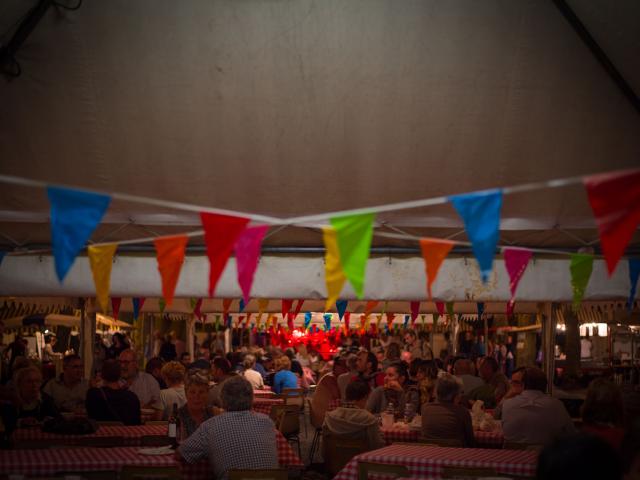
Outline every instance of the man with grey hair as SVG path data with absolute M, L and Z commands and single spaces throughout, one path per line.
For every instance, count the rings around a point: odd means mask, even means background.
M 208 458 L 214 477 L 218 480 L 225 480 L 229 469 L 271 469 L 278 468 L 278 462 L 275 427 L 273 421 L 265 415 L 251 411 L 253 400 L 253 389 L 250 383 L 241 376 L 234 376 L 224 381 L 221 393 L 221 398 L 224 412 L 204 422 L 200 426 L 180 447 L 177 453 L 189 463 L 193 463 L 205 458 Z
M 254 368 L 256 364 L 256 357 L 252 354 L 246 354 L 243 360 L 243 365 L 244 369 L 243 376 L 247 379 L 254 389 L 264 389 L 264 381 L 262 375 L 257 371 Z
M 433 403 L 425 403 L 422 408 L 422 436 L 429 440 L 459 441 L 462 447 L 474 447 L 475 441 L 470 414 L 467 409 L 459 404 L 462 394 L 462 381 L 449 374 L 443 374 L 438 379 L 436 385 L 436 395 L 437 401 Z

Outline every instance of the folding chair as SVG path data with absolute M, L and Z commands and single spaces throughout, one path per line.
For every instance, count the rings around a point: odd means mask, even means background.
M 311 425 L 314 427 L 314 434 L 312 442 L 310 449 L 309 458 L 309 464 L 312 464 L 315 454 L 316 450 L 320 444 L 322 433 L 322 423 L 318 424 L 314 421 L 314 415 L 313 410 L 312 399 L 306 399 L 309 407 L 309 413 Z
M 277 428 L 288 441 L 293 441 L 297 443 L 299 457 L 302 457 L 300 440 L 299 436 L 300 432 L 299 407 L 295 405 L 273 405 L 271 408 L 271 413 L 270 415 L 276 425 Z
M 355 456 L 369 450 L 367 441 L 364 437 L 360 438 L 354 438 L 353 435 L 347 436 L 336 435 L 325 430 L 323 432 L 323 456 L 326 468 L 332 477 L 345 467 L 348 462 Z

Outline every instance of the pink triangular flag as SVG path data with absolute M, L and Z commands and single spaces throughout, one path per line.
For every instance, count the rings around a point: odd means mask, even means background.
M 251 289 L 260 254 L 262 241 L 270 226 L 261 226 L 246 228 L 239 236 L 235 244 L 235 248 L 237 267 L 237 274 L 238 282 L 242 290 L 245 303 L 249 302 Z
M 299 299 L 297 302 L 296 306 L 293 313 L 294 319 L 299 314 L 304 303 L 304 299 Z
M 504 254 L 505 266 L 510 278 L 510 286 L 511 298 L 510 303 L 514 302 L 516 290 L 520 280 L 525 271 L 533 253 L 529 249 L 513 248 L 505 248 L 503 251 Z
M 410 303 L 411 315 L 411 319 L 412 327 L 419 314 L 420 305 L 420 302 L 418 301 L 413 301 L 411 302 Z
M 438 301 L 435 302 L 435 303 L 437 311 L 439 315 L 444 315 L 445 313 L 445 306 L 444 302 Z

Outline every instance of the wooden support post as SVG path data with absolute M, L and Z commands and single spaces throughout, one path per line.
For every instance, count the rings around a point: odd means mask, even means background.
M 96 330 L 96 305 L 94 299 L 81 299 L 82 303 L 81 327 L 80 332 L 81 336 L 80 343 L 80 351 L 79 353 L 83 360 L 84 366 L 84 375 L 87 380 L 93 377 L 94 345 L 94 341 Z
M 548 393 L 552 395 L 553 389 L 553 382 L 555 371 L 555 342 L 557 318 L 556 312 L 560 305 L 547 302 L 543 304 L 539 304 L 539 309 L 541 309 L 544 316 L 543 327 L 543 341 L 542 345 L 543 357 L 543 368 L 548 380 Z

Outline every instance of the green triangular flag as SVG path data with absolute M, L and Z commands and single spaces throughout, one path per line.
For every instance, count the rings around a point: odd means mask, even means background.
M 446 302 L 446 311 L 450 318 L 453 318 L 454 312 L 454 307 L 453 309 L 454 303 L 452 302 Z
M 219 330 L 220 315 L 215 315 L 215 323 L 214 328 L 216 332 Z
M 580 305 L 587 287 L 593 268 L 593 263 L 594 257 L 590 254 L 582 254 L 579 253 L 571 255 L 570 271 L 571 275 L 571 282 L 573 293 L 573 309 L 577 310 Z
M 366 265 L 369 254 L 373 231 L 373 224 L 375 217 L 373 213 L 330 218 L 330 222 L 336 231 L 337 242 L 340 254 L 340 261 L 345 275 L 353 287 L 359 299 L 363 298 L 364 292 L 364 285 Z
M 164 313 L 165 308 L 166 306 L 166 302 L 164 298 L 159 298 L 158 302 L 159 308 L 159 310 L 161 314 Z

